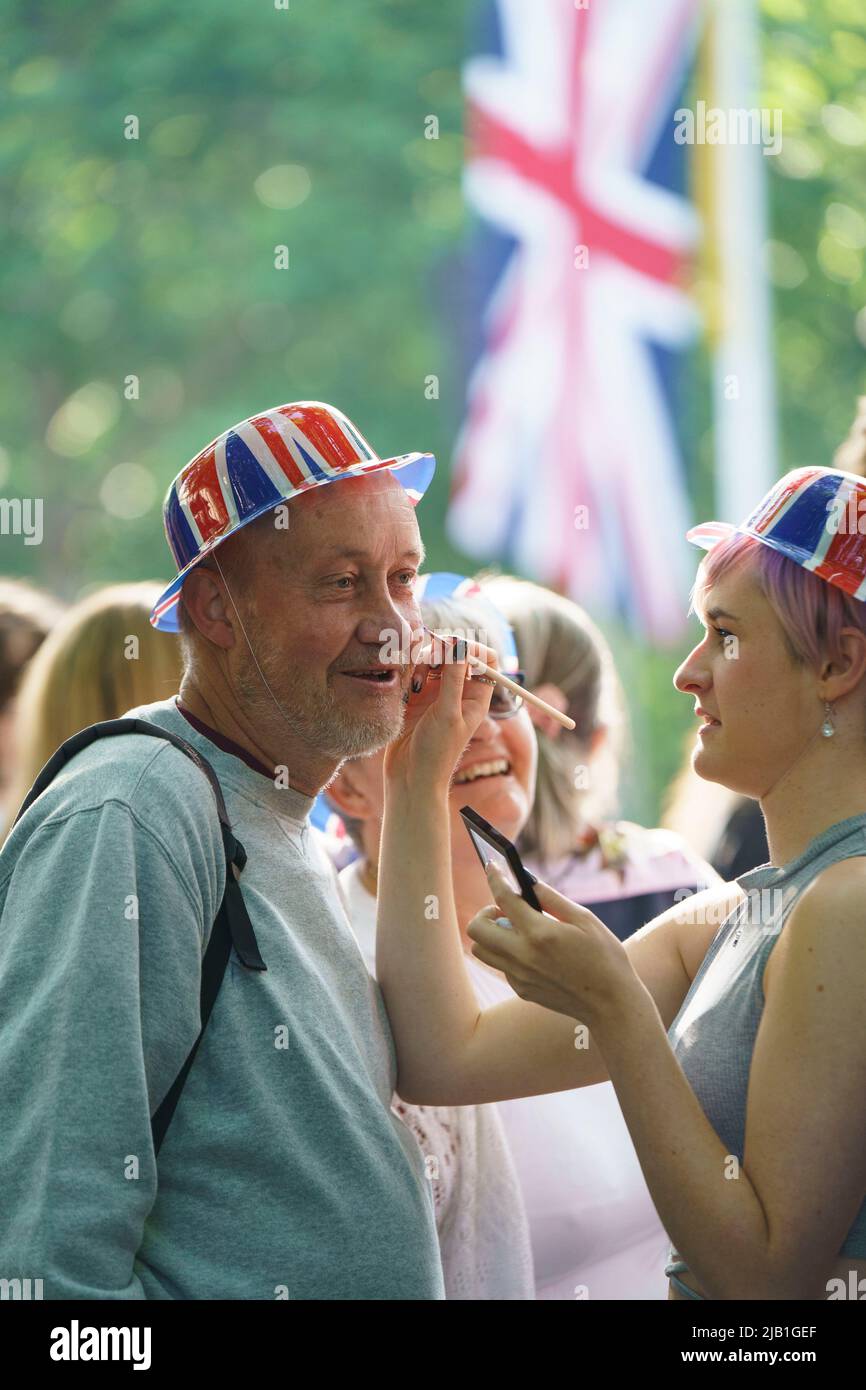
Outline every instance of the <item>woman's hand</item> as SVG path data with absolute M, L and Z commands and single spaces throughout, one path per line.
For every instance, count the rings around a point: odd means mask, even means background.
M 388 745 L 383 763 L 386 786 L 397 783 L 410 784 L 415 791 L 447 789 L 454 769 L 466 746 L 487 713 L 493 688 L 489 678 L 473 676 L 468 658 L 475 657 L 498 670 L 498 660 L 494 650 L 475 641 L 463 642 L 464 660 L 456 660 L 462 649 L 458 639 L 431 637 L 412 673 L 412 684 L 402 733 Z
M 477 914 L 468 925 L 467 933 L 474 943 L 472 955 L 505 974 L 511 987 L 521 998 L 584 1022 L 590 1029 L 615 1019 L 632 1004 L 639 992 L 647 993 L 619 939 L 593 914 L 539 881 L 533 888 L 547 916 L 534 910 L 509 886 L 494 865 L 487 866 L 487 878 L 496 901 Z M 508 918 L 511 929 L 498 923 L 496 917 Z

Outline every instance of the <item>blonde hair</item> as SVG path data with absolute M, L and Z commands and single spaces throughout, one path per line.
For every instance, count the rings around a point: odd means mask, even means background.
M 130 708 L 168 698 L 178 689 L 181 673 L 180 649 L 176 637 L 156 631 L 149 623 L 149 613 L 164 587 L 153 580 L 102 587 L 70 608 L 47 636 L 28 665 L 19 688 L 16 706 L 17 763 L 7 803 L 12 821 L 37 774 L 64 740 L 91 724 L 120 716 Z
M 615 811 L 620 765 L 627 736 L 626 705 L 609 646 L 586 612 L 569 598 L 529 581 L 488 571 L 476 577 L 483 591 L 511 623 L 527 689 L 550 683 L 560 688 L 567 700 L 567 713 L 575 722 L 575 731 L 561 730 L 554 739 L 538 728 L 538 772 L 535 802 L 520 838 L 521 849 L 552 861 L 573 852 L 580 830 Z M 592 757 L 591 775 L 577 779 L 578 768 L 589 770 L 591 739 L 599 728 L 607 733 L 603 750 Z
M 861 476 L 866 476 L 866 396 L 860 396 L 857 401 L 856 414 L 845 439 L 838 447 L 833 458 L 833 468 L 845 471 Z
M 64 611 L 64 604 L 52 595 L 36 587 L 27 580 L 0 577 L 0 711 L 13 699 L 27 664 Z

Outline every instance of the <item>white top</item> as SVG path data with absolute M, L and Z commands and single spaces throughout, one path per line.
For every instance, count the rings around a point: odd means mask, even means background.
M 518 1179 L 496 1105 L 448 1107 L 412 1106 L 395 1095 L 392 1108 L 417 1138 L 431 1184 L 447 1300 L 532 1300 L 535 1296 L 529 1228 Z M 371 975 L 375 976 L 376 901 L 360 880 L 361 860 L 353 861 L 339 873 L 338 880 L 347 915 Z
M 670 1245 L 654 1207 L 611 1082 L 590 1087 L 450 1111 L 462 1118 L 467 1111 L 499 1113 L 516 1169 L 529 1222 L 536 1299 L 665 1299 L 669 1288 L 664 1269 Z M 360 860 L 343 869 L 339 876 L 348 904 L 347 914 L 372 973 L 375 966 L 375 900 L 360 880 Z M 466 962 L 480 1005 L 486 1008 L 514 995 L 505 978 L 467 953 Z M 467 1169 L 461 1176 L 458 1201 L 484 1201 L 488 1177 L 479 1161 L 476 1175 Z M 450 1281 L 443 1247 L 446 1289 Z

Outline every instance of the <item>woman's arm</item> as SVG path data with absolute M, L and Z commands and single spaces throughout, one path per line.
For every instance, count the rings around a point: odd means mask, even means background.
M 463 1105 L 575 1087 L 607 1079 L 597 1048 L 575 1049 L 575 1023 L 516 998 L 481 1013 L 465 964 L 453 894 L 448 793 L 452 771 L 489 705 L 491 686 L 467 678 L 467 663 L 445 661 L 441 682 L 428 686 L 407 713 L 406 731 L 387 748 L 384 769 L 385 795 L 378 878 L 376 972 L 388 1014 L 397 1058 L 397 1093 L 408 1102 L 429 1105 Z M 495 652 L 469 643 L 491 666 L 496 664 Z
M 622 960 L 590 914 L 571 931 L 557 933 L 504 887 L 495 889 L 500 908 L 521 925 L 511 950 L 533 996 L 558 1000 L 569 988 L 592 1023 L 594 1037 L 605 1059 L 651 1195 L 665 1230 L 710 1299 L 824 1299 L 831 1267 L 866 1193 L 866 1012 L 863 1008 L 866 948 L 862 905 L 866 891 L 866 862 L 862 859 L 832 866 L 809 887 L 783 930 L 782 953 L 766 998 L 750 1069 L 744 1157 L 739 1171 L 706 1116 L 672 1053 L 659 1012 L 645 987 L 622 969 Z M 476 918 L 469 934 L 486 941 L 494 930 Z M 552 895 L 539 884 L 541 904 Z
M 422 780 L 386 768 L 385 801 L 380 853 L 377 917 L 377 971 L 395 1042 L 398 1070 L 397 1091 L 405 1101 L 430 1105 L 474 1104 L 575 1088 L 608 1080 L 608 1070 L 590 1032 L 576 1033 L 576 1019 L 517 996 L 481 1012 L 465 964 L 456 918 L 451 875 L 448 778 L 427 773 Z M 741 890 L 728 885 L 692 896 L 667 911 L 624 943 L 628 957 L 668 1027 L 679 1009 L 710 941 Z M 508 974 L 509 964 L 490 961 Z

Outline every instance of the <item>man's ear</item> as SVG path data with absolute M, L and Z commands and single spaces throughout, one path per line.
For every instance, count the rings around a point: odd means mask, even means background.
M 190 624 L 216 645 L 227 650 L 234 646 L 236 639 L 227 612 L 228 600 L 214 570 L 210 565 L 200 564 L 193 569 L 185 581 L 183 588 L 183 598 Z
M 341 812 L 351 819 L 364 820 L 373 818 L 375 811 L 367 795 L 354 775 L 352 760 L 348 760 L 342 764 L 333 780 L 325 788 L 327 796 Z

